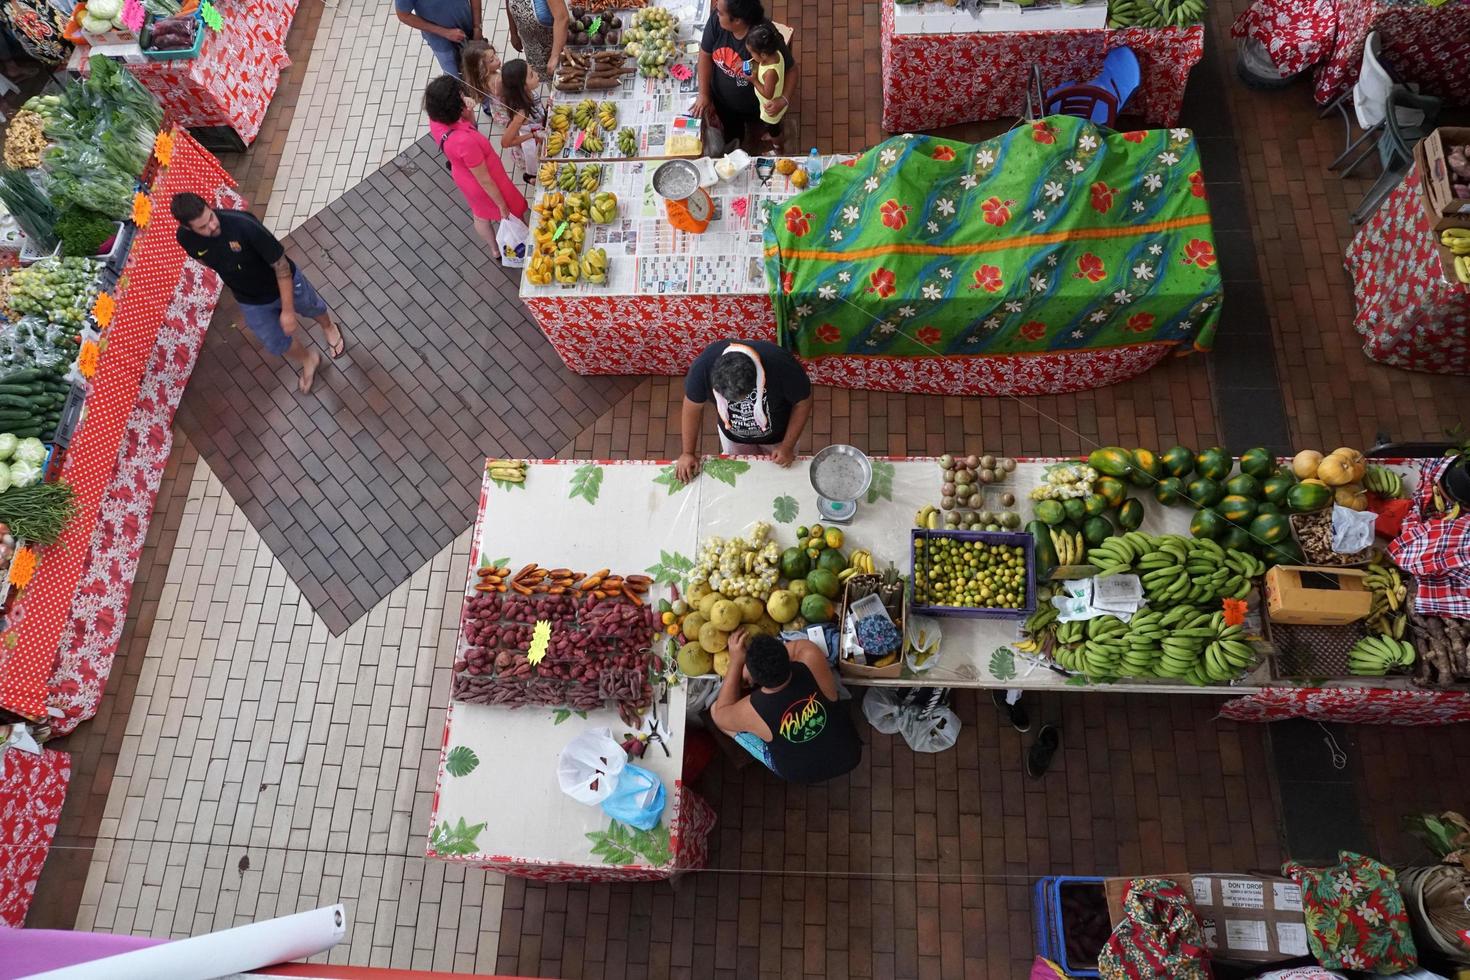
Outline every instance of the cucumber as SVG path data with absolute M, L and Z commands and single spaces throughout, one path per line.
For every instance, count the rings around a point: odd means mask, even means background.
M 7 384 L 13 384 L 41 380 L 51 372 L 47 369 L 24 369 L 12 373 L 0 379 L 0 383 Z

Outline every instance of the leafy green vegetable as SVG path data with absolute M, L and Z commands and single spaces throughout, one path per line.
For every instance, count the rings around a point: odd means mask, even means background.
M 82 209 L 74 209 L 62 215 L 55 226 L 56 232 L 61 242 L 63 256 L 80 257 L 91 257 L 99 254 L 102 245 L 119 230 L 115 221 L 103 215 Z
M 59 481 L 54 483 L 41 483 L 25 487 L 12 487 L 0 494 L 0 521 L 8 525 L 15 537 L 43 544 L 51 544 L 57 539 L 74 516 L 76 508 L 74 490 L 67 484 Z
M 24 173 L 7 168 L 0 169 L 0 201 L 15 219 L 35 250 L 47 254 L 57 246 L 55 227 L 59 217 L 56 208 L 31 178 Z

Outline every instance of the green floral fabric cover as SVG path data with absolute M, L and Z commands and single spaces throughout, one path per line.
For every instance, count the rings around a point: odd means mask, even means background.
M 1374 859 L 1349 851 L 1340 851 L 1337 865 L 1313 870 L 1291 860 L 1283 864 L 1282 873 L 1301 885 L 1308 943 L 1312 955 L 1325 967 L 1366 971 L 1378 974 L 1396 974 L 1416 967 L 1417 953 L 1403 899 L 1393 870 Z
M 1223 293 L 1197 147 L 1189 129 L 1112 133 L 1077 117 L 1052 116 L 975 145 L 909 134 L 888 140 L 853 161 L 826 169 L 819 185 L 771 209 L 765 231 L 766 265 L 781 341 L 801 355 L 1021 355 L 1034 352 L 1095 349 L 1162 341 L 1203 350 L 1210 347 Z

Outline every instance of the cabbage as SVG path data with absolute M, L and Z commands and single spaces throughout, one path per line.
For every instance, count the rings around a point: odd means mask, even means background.
M 18 445 L 19 440 L 13 434 L 7 433 L 0 433 L 0 461 L 8 460 L 12 458 Z
M 4 465 L 0 465 L 0 494 L 11 487 L 11 479 L 8 467 Z
M 38 438 L 31 437 L 19 440 L 12 457 L 17 461 L 32 463 L 39 467 L 45 461 L 47 453 L 45 446 Z
M 88 0 L 85 15 L 90 18 L 111 20 L 121 14 L 123 4 L 117 0 Z
M 83 17 L 80 22 L 80 26 L 83 32 L 96 35 L 107 33 L 111 29 L 112 23 L 111 18 L 94 18 L 89 15 Z
M 9 464 L 8 472 L 9 483 L 14 487 L 24 487 L 39 482 L 42 474 L 40 465 L 26 461 L 16 461 Z

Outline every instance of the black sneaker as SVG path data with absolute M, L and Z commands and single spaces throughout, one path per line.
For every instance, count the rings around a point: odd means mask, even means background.
M 1009 722 L 1016 731 L 1023 733 L 1029 732 L 1031 725 L 1029 715 L 1019 700 L 1013 704 L 1008 703 L 1006 699 L 1006 691 L 1002 689 L 992 689 L 992 701 L 998 710 L 1007 716 Z
M 1048 769 L 1056 752 L 1060 745 L 1060 731 L 1053 725 L 1043 725 L 1034 741 L 1027 751 L 1025 763 L 1026 774 L 1033 779 L 1040 779 Z

